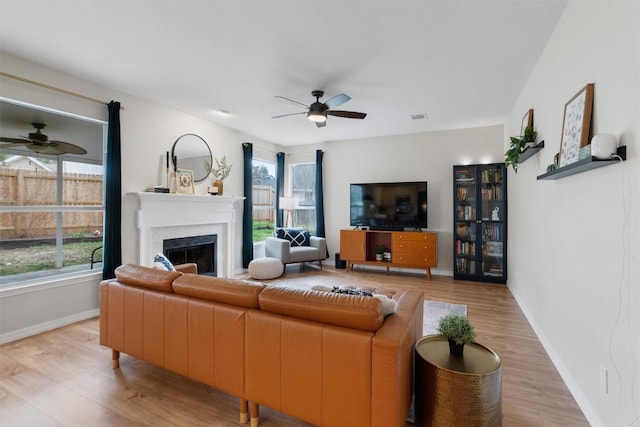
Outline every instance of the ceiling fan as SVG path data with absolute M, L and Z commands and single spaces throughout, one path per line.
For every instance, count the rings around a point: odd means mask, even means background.
M 325 103 L 320 102 L 320 98 L 324 96 L 324 91 L 318 90 L 314 90 L 311 95 L 316 98 L 315 102 L 308 106 L 300 102 L 281 96 L 276 96 L 276 98 L 282 99 L 303 107 L 307 110 L 305 111 L 275 116 L 272 118 L 279 118 L 288 116 L 306 114 L 308 119 L 316 123 L 317 128 L 326 126 L 327 116 L 332 116 L 356 119 L 365 119 L 366 113 L 338 110 L 332 109 L 345 103 L 351 99 L 348 95 L 342 94 L 337 95 L 329 99 Z
M 83 148 L 71 143 L 60 141 L 49 140 L 47 135 L 40 132 L 47 126 L 41 123 L 32 123 L 32 125 L 37 131 L 29 133 L 27 137 L 20 136 L 19 138 L 0 137 L 0 142 L 9 142 L 0 146 L 0 148 L 5 148 L 23 146 L 30 150 L 40 154 L 51 154 L 55 155 L 64 154 L 75 154 L 82 155 L 88 152 Z

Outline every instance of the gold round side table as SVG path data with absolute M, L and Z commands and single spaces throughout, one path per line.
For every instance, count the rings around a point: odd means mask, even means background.
M 483 345 L 475 343 L 465 345 L 463 356 L 450 355 L 448 342 L 442 335 L 428 335 L 418 340 L 415 347 L 415 370 L 416 374 L 415 407 L 416 427 L 487 426 L 501 426 L 502 419 L 501 406 L 501 361 L 496 353 Z

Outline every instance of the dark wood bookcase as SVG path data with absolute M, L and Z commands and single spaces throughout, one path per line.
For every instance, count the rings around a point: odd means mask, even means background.
M 507 283 L 507 176 L 504 163 L 494 163 L 496 164 L 453 166 L 453 184 L 454 258 L 454 279 L 481 281 L 497 283 Z

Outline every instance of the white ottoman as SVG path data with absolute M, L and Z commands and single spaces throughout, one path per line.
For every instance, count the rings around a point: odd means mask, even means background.
M 258 258 L 251 261 L 248 266 L 248 271 L 251 277 L 258 280 L 273 279 L 282 275 L 284 270 L 284 265 L 279 259 L 270 257 L 265 257 L 263 258 Z

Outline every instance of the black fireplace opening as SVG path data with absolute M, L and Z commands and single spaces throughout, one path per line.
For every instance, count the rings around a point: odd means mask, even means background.
M 213 234 L 170 239 L 163 240 L 163 253 L 174 265 L 186 263 L 196 263 L 198 268 L 198 274 L 213 276 L 217 276 L 217 261 L 216 257 L 217 235 Z

